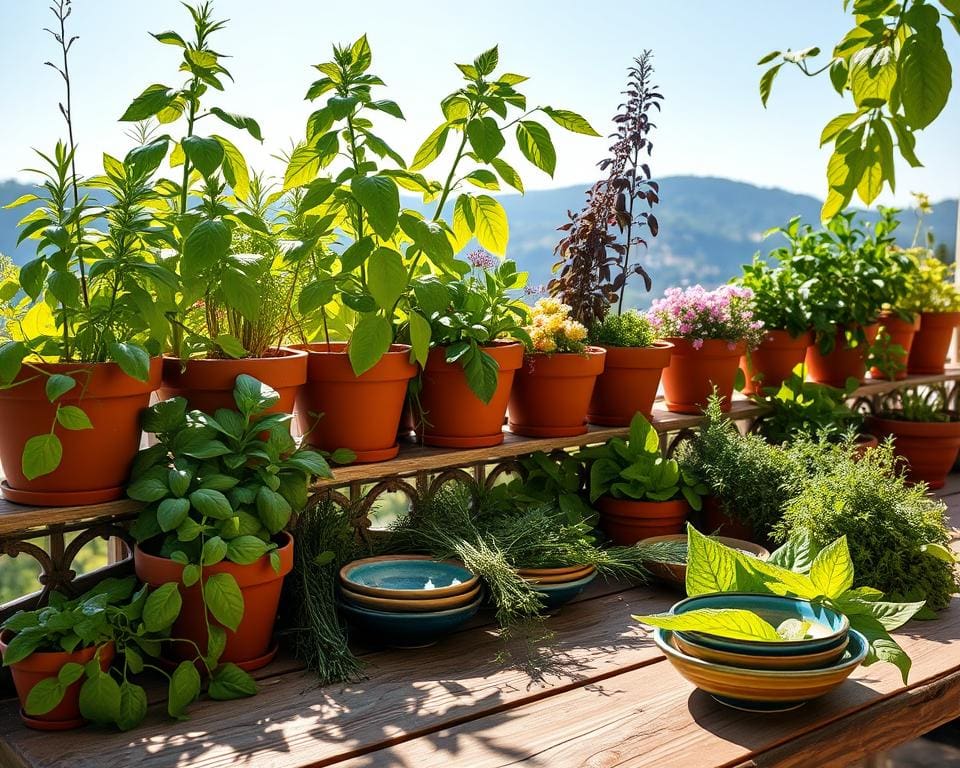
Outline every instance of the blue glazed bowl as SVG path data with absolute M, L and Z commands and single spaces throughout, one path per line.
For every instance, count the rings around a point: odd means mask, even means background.
M 375 610 L 342 602 L 339 605 L 350 625 L 375 644 L 398 648 L 417 648 L 430 646 L 442 637 L 455 631 L 476 614 L 483 600 L 482 596 L 462 608 L 441 611 L 416 613 L 406 612 L 390 612 Z
M 770 641 L 730 639 L 704 633 L 684 631 L 677 633 L 681 638 L 701 646 L 729 653 L 774 656 L 788 656 L 816 653 L 836 648 L 845 641 L 849 628 L 849 620 L 843 615 L 825 607 L 797 598 L 757 594 L 731 592 L 696 596 L 679 602 L 670 609 L 673 614 L 680 614 L 699 609 L 745 609 L 755 613 L 776 627 L 788 618 L 811 622 L 810 638 L 792 641 Z
M 428 556 L 410 555 L 392 555 L 357 560 L 347 564 L 340 570 L 340 579 L 344 586 L 350 590 L 375 597 L 393 599 L 439 599 L 467 593 L 478 585 L 478 578 L 461 564 L 449 561 L 440 561 Z
M 654 640 L 672 665 L 683 677 L 724 705 L 749 712 L 783 712 L 798 708 L 807 702 L 826 694 L 841 684 L 863 661 L 867 652 L 866 638 L 854 629 L 849 630 L 847 647 L 840 658 L 827 666 L 815 669 L 755 669 L 724 665 L 688 655 L 677 649 L 675 633 L 659 628 L 654 635 Z
M 587 576 L 575 581 L 552 584 L 532 584 L 534 590 L 544 596 L 544 605 L 546 609 L 556 608 L 568 602 L 582 592 L 584 588 L 596 578 L 598 574 L 594 571 Z

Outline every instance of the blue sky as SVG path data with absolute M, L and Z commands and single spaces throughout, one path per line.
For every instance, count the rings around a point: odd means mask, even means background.
M 316 73 L 309 65 L 329 59 L 330 42 L 348 42 L 366 31 L 374 51 L 374 66 L 407 116 L 405 124 L 385 116 L 379 130 L 407 159 L 440 120 L 439 100 L 459 84 L 453 61 L 468 61 L 494 43 L 500 43 L 500 60 L 507 70 L 532 76 L 523 86 L 530 102 L 579 111 L 605 134 L 629 60 L 644 47 L 654 49 L 659 80 L 666 98 L 655 139 L 653 173 L 715 175 L 822 196 L 826 154 L 816 146 L 822 125 L 846 106 L 825 81 L 783 70 L 766 111 L 759 103 L 757 59 L 769 50 L 818 44 L 828 50 L 850 25 L 839 0 L 729 0 L 647 0 L 592 2 L 577 0 L 485 0 L 481 3 L 371 0 L 332 3 L 328 0 L 219 0 L 217 13 L 232 20 L 214 47 L 234 57 L 228 64 L 237 83 L 208 103 L 253 116 L 261 122 L 266 142 L 238 141 L 253 166 L 277 174 L 281 167 L 269 155 L 288 146 L 290 137 L 300 134 L 311 107 L 302 97 Z M 74 0 L 73 33 L 81 36 L 72 55 L 80 171 L 96 172 L 102 151 L 121 156 L 129 144 L 116 120 L 132 98 L 150 83 L 178 84 L 178 49 L 154 42 L 147 31 L 187 30 L 188 15 L 176 0 Z M 0 177 L 22 176 L 20 169 L 33 164 L 30 147 L 48 148 L 63 131 L 56 105 L 62 94 L 60 78 L 42 62 L 56 56 L 55 43 L 40 29 L 52 21 L 43 0 L 4 0 L 0 5 L 0 112 L 3 116 Z M 910 190 L 924 190 L 935 199 L 960 195 L 960 85 L 939 121 L 920 135 L 917 150 L 926 168 L 899 167 L 897 203 L 907 203 Z M 554 130 L 559 165 L 553 180 L 530 166 L 522 167 L 528 189 L 592 182 L 608 142 Z M 960 37 L 948 30 L 946 43 L 955 67 L 960 68 Z

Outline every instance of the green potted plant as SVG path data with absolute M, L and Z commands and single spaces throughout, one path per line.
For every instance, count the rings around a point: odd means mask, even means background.
M 588 343 L 606 350 L 604 367 L 597 379 L 589 405 L 589 422 L 611 426 L 626 426 L 637 411 L 650 415 L 662 372 L 670 360 L 671 343 L 658 340 L 645 320 L 635 312 L 623 313 L 628 278 L 639 275 L 649 292 L 652 280 L 641 264 L 631 262 L 632 248 L 646 245 L 659 232 L 659 223 L 651 208 L 659 202 L 659 183 L 652 180 L 649 161 L 653 146 L 648 136 L 654 127 L 652 112 L 661 108 L 662 94 L 653 81 L 652 53 L 647 49 L 628 70 L 627 94 L 614 119 L 616 129 L 609 157 L 599 164 L 608 175 L 589 190 L 585 207 L 560 228 L 566 233 L 555 249 L 558 276 L 547 285 L 551 295 L 570 307 L 573 319 L 588 327 Z
M 36 256 L 0 283 L 0 421 L 0 462 L 4 474 L 3 495 L 13 502 L 51 506 L 99 503 L 120 498 L 140 437 L 138 415 L 160 382 L 160 354 L 168 334 L 162 319 L 165 304 L 156 293 L 177 284 L 177 276 L 162 266 L 154 256 L 164 238 L 151 227 L 150 209 L 157 203 L 150 181 L 161 160 L 162 142 L 136 148 L 120 160 L 104 154 L 104 175 L 81 179 L 76 172 L 67 57 L 72 43 L 64 31 L 68 8 L 54 7 L 58 20 L 63 63 L 59 69 L 67 88 L 66 106 L 61 106 L 70 139 L 47 154 L 41 153 L 43 183 L 37 194 L 25 194 L 7 207 L 36 203 L 36 207 L 20 221 L 19 241 L 36 241 Z M 109 202 L 96 208 L 85 189 L 102 190 Z
M 785 247 L 770 253 L 766 259 L 756 254 L 751 264 L 743 266 L 744 275 L 731 282 L 752 292 L 752 305 L 755 319 L 763 324 L 763 335 L 759 344 L 740 359 L 740 368 L 743 373 L 745 383 L 742 390 L 745 394 L 757 394 L 768 388 L 776 389 L 791 376 L 798 365 L 803 365 L 808 347 L 814 338 L 809 328 L 809 309 L 804 298 L 803 281 L 793 266 L 790 253 Z M 799 227 L 800 218 L 794 218 L 781 231 L 789 234 Z
M 589 463 L 589 498 L 600 510 L 600 527 L 617 545 L 632 545 L 643 539 L 682 532 L 689 510 L 701 510 L 701 497 L 708 492 L 709 488 L 675 460 L 666 458 L 661 452 L 659 434 L 641 414 L 636 414 L 631 422 L 628 440 L 613 438 L 604 445 L 585 449 L 577 457 Z
M 761 341 L 763 329 L 762 323 L 755 318 L 751 303 L 754 294 L 747 288 L 725 285 L 710 292 L 697 285 L 686 289 L 668 288 L 663 298 L 654 301 L 648 314 L 655 331 L 673 344 L 670 363 L 663 375 L 664 398 L 668 410 L 683 413 L 700 413 L 714 392 L 718 394 L 724 410 L 729 410 L 740 358 Z
M 525 352 L 522 365 L 515 378 L 509 401 L 509 426 L 513 433 L 537 437 L 554 437 L 584 434 L 587 430 L 587 412 L 597 377 L 603 370 L 606 350 L 586 344 L 587 331 L 584 326 L 570 317 L 571 308 L 554 298 L 547 297 L 537 300 L 531 311 L 529 323 L 525 328 Z
M 942 487 L 960 452 L 960 417 L 954 412 L 947 409 L 945 392 L 940 388 L 932 387 L 924 391 L 917 389 L 902 389 L 887 395 L 878 413 L 867 417 L 867 429 L 879 439 L 893 438 L 895 454 L 905 461 L 908 477 L 914 482 L 923 482 L 933 489 Z
M 166 128 L 183 122 L 185 132 L 177 142 L 166 136 L 152 143 L 161 160 L 169 154 L 169 165 L 180 178 L 160 180 L 156 192 L 166 202 L 154 213 L 172 253 L 168 263 L 182 279 L 179 285 L 160 292 L 161 298 L 175 307 L 166 313 L 171 325 L 169 354 L 164 358 L 161 399 L 184 396 L 192 407 L 211 411 L 232 405 L 233 383 L 239 373 L 249 373 L 273 387 L 282 395 L 275 409 L 292 412 L 297 389 L 306 380 L 306 352 L 284 348 L 286 308 L 293 300 L 294 281 L 288 272 L 292 267 L 277 244 L 267 212 L 276 198 L 256 179 L 254 183 L 240 148 L 220 134 L 199 135 L 200 120 L 214 119 L 262 142 L 260 127 L 254 119 L 206 104 L 209 91 L 223 91 L 222 79 L 232 77 L 210 41 L 226 24 L 214 19 L 210 2 L 187 7 L 194 24 L 192 41 L 172 31 L 153 35 L 159 42 L 183 50 L 180 70 L 188 75 L 181 87 L 152 84 L 133 100 L 120 119 L 131 123 L 154 119 Z
M 280 397 L 275 391 L 248 375 L 239 375 L 233 392 L 237 410 L 219 409 L 211 415 L 190 410 L 182 397 L 162 402 L 143 413 L 143 431 L 156 435 L 157 444 L 140 452 L 127 495 L 146 504 L 131 530 L 138 543 L 133 554 L 136 573 L 143 581 L 155 587 L 173 583 L 179 586 L 184 606 L 174 627 L 172 651 L 179 658 L 191 658 L 198 646 L 209 669 L 222 659 L 249 671 L 267 664 L 277 651 L 271 637 L 284 578 L 293 565 L 293 538 L 284 531 L 291 517 L 306 506 L 311 478 L 332 476 L 324 456 L 312 450 L 297 450 L 288 428 L 289 414 L 269 413 Z
M 426 444 L 444 447 L 481 447 L 499 444 L 504 440 L 502 425 L 517 371 L 523 362 L 522 340 L 529 338 L 523 324 L 528 314 L 528 306 L 511 294 L 524 286 L 527 274 L 518 272 L 514 263 L 508 260 L 498 265 L 493 257 L 481 250 L 467 257 L 472 269 L 468 274 L 456 279 L 418 278 L 412 286 L 411 307 L 415 315 L 426 318 L 430 326 L 431 349 L 414 390 L 414 398 L 421 421 L 418 432 Z M 408 329 L 411 336 L 415 333 L 412 319 Z
M 909 353 L 907 367 L 909 374 L 921 375 L 942 374 L 952 338 L 954 329 L 960 324 L 960 292 L 954 282 L 954 268 L 937 259 L 927 249 L 908 249 L 907 254 L 916 262 L 916 269 L 910 274 L 903 308 L 920 316 L 920 324 Z

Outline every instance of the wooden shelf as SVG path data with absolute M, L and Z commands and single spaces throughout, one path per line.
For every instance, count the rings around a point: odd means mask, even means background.
M 585 434 L 573 437 L 555 438 L 528 438 L 512 434 L 505 428 L 505 438 L 502 444 L 488 448 L 472 449 L 449 449 L 422 447 L 411 441 L 402 445 L 399 456 L 392 460 L 375 464 L 353 465 L 334 469 L 334 478 L 321 481 L 314 486 L 314 491 L 360 484 L 372 484 L 390 478 L 409 476 L 421 472 L 440 472 L 450 469 L 485 463 L 497 463 L 540 450 L 545 452 L 603 442 L 613 436 L 625 436 L 627 428 L 610 428 L 591 425 Z M 0 537 L 37 529 L 88 522 L 101 522 L 132 517 L 140 506 L 138 502 L 123 500 L 81 507 L 28 507 L 0 500 Z M 858 398 L 879 396 L 903 387 L 960 380 L 960 366 L 952 366 L 940 375 L 912 376 L 896 382 L 867 380 L 850 397 Z M 659 432 L 673 432 L 696 427 L 703 418 L 699 415 L 678 414 L 667 411 L 662 402 L 657 402 L 651 422 Z M 736 420 L 750 419 L 762 415 L 765 408 L 740 395 L 735 395 L 729 416 Z

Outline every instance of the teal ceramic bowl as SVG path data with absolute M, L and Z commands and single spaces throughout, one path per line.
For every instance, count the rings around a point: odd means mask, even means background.
M 346 617 L 349 624 L 363 636 L 375 644 L 398 648 L 418 648 L 433 645 L 442 637 L 455 631 L 476 614 L 483 600 L 482 596 L 462 608 L 441 611 L 413 613 L 409 612 L 389 612 L 376 610 L 343 602 L 339 602 L 339 607 Z
M 575 581 L 550 584 L 532 584 L 533 588 L 544 597 L 544 604 L 547 609 L 557 608 L 568 602 L 582 592 L 584 588 L 596 578 L 598 574 L 594 571 L 587 576 Z
M 349 590 L 376 597 L 391 599 L 439 599 L 467 593 L 477 587 L 479 579 L 461 564 L 450 561 L 440 561 L 427 556 L 413 555 L 393 555 L 357 560 L 347 564 L 340 571 L 341 582 Z
M 698 609 L 743 609 L 752 611 L 776 627 L 786 620 L 793 619 L 811 622 L 810 637 L 802 640 L 790 641 L 761 641 L 729 639 L 699 632 L 678 632 L 681 638 L 701 646 L 730 653 L 741 653 L 753 655 L 788 656 L 812 654 L 836 648 L 844 642 L 849 629 L 849 621 L 845 616 L 830 609 L 801 599 L 768 595 L 730 592 L 696 596 L 679 602 L 670 609 L 672 613 L 679 614 Z
M 849 630 L 847 648 L 838 660 L 824 668 L 795 670 L 750 669 L 719 664 L 685 654 L 677 648 L 674 633 L 659 628 L 654 635 L 655 642 L 675 669 L 686 679 L 724 705 L 741 710 L 760 713 L 789 711 L 828 693 L 841 684 L 863 661 L 867 652 L 867 641 L 857 630 Z

